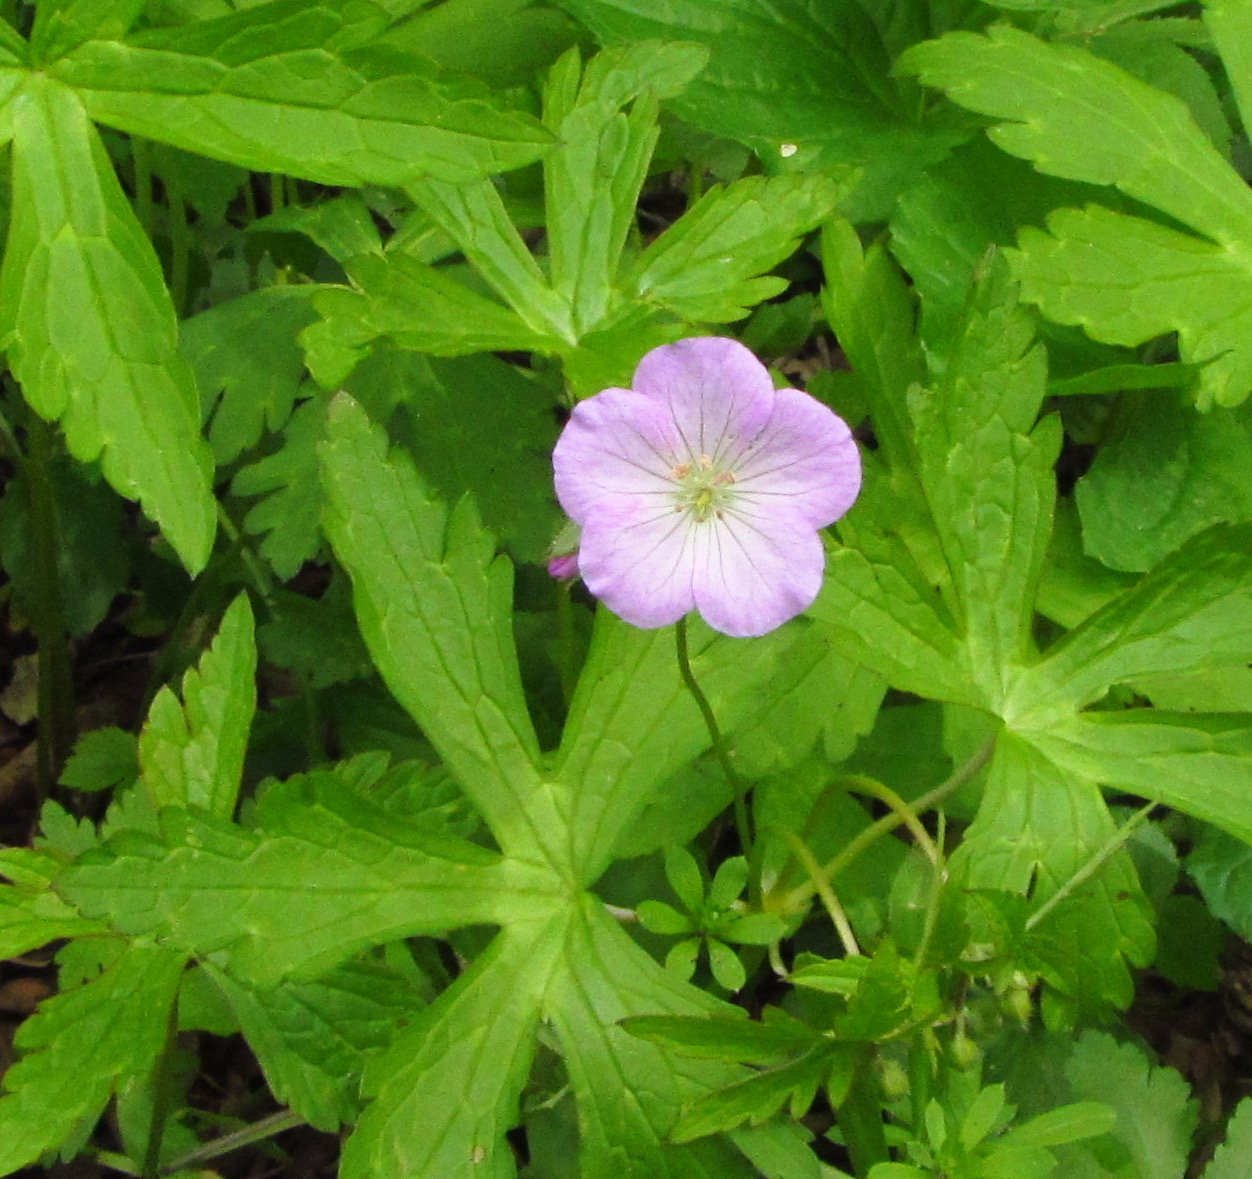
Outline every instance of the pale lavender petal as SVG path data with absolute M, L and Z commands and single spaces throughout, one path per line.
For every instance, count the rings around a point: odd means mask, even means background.
M 714 629 L 734 637 L 751 637 L 765 634 L 801 613 L 813 603 L 821 586 L 824 568 L 824 552 L 820 537 L 812 526 L 786 509 L 764 521 L 746 512 L 732 512 L 697 529 L 692 585 L 696 606 L 704 620 Z
M 736 490 L 768 510 L 771 500 L 786 504 L 813 528 L 824 527 L 841 517 L 853 504 L 861 486 L 861 459 L 847 424 L 818 400 L 795 389 L 777 389 L 774 410 L 770 421 L 734 465 Z
M 636 370 L 632 387 L 664 404 L 670 414 L 675 446 L 680 445 L 688 462 L 705 454 L 716 461 L 731 446 L 747 444 L 769 421 L 774 407 L 774 390 L 766 367 L 744 346 L 735 341 L 719 337 L 690 338 L 656 348 L 644 356 Z
M 599 511 L 625 512 L 642 503 L 670 504 L 675 488 L 672 471 L 677 459 L 665 450 L 671 429 L 667 412 L 656 401 L 632 390 L 608 389 L 576 405 L 553 452 L 556 494 L 563 510 L 578 524 L 587 525 Z
M 691 524 L 686 514 L 668 510 L 617 515 L 610 513 L 599 514 L 584 527 L 578 556 L 579 570 L 587 589 L 624 620 L 643 629 L 670 625 L 693 609 L 692 571 L 695 554 Z

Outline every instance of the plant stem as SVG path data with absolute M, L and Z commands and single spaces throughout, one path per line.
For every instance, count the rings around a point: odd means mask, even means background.
M 822 879 L 831 879 L 849 866 L 880 838 L 896 829 L 904 821 L 900 814 L 893 811 L 863 830 L 837 855 L 821 869 Z M 972 779 L 990 759 L 994 751 L 996 738 L 992 736 L 971 759 L 942 784 L 916 800 L 911 807 L 914 815 L 923 813 L 939 805 Z M 811 881 L 783 895 L 778 903 L 768 905 L 772 909 L 794 910 L 809 901 L 818 890 Z
M 291 1110 L 282 1110 L 248 1126 L 219 1137 L 170 1162 L 165 1169 L 170 1173 L 193 1168 L 209 1160 L 271 1137 L 305 1123 L 305 1119 Z
M 168 1072 L 178 1028 L 177 1004 L 172 1004 L 167 1017 L 164 1043 L 153 1067 L 151 1079 L 153 1098 L 148 1135 L 142 1168 L 143 1179 L 157 1179 L 160 1174 L 160 1156 L 170 1104 L 169 1080 Z
M 1145 822 L 1157 804 L 1151 801 L 1134 813 L 1122 826 L 1115 830 L 1089 860 L 1080 868 L 1027 919 L 1024 926 L 1026 932 L 1033 930 L 1066 899 L 1096 874 L 1115 853 L 1123 848 L 1135 831 Z
M 710 703 L 695 679 L 690 663 L 688 637 L 688 618 L 684 615 L 677 623 L 675 629 L 677 658 L 680 675 L 684 684 L 699 708 L 710 737 L 712 749 L 734 793 L 734 810 L 736 826 L 743 853 L 751 861 L 752 841 L 745 798 L 748 787 L 733 766 Z
M 794 833 L 783 831 L 783 835 L 791 845 L 794 853 L 808 871 L 812 884 L 828 913 L 845 950 L 845 954 L 850 957 L 861 955 L 859 945 L 846 914 L 820 864 L 807 846 Z
M 920 822 L 916 813 L 902 797 L 884 784 L 864 775 L 853 775 L 844 780 L 851 792 L 870 797 L 881 802 L 897 814 L 933 865 L 939 864 L 942 858 L 936 846 Z
M 59 539 L 51 476 L 53 442 L 51 425 L 31 412 L 27 434 L 28 453 L 22 466 L 34 543 L 36 599 L 33 619 L 38 647 L 38 729 L 36 785 L 40 805 L 49 796 L 73 744 L 75 733 L 75 709 L 68 639 L 58 565 Z

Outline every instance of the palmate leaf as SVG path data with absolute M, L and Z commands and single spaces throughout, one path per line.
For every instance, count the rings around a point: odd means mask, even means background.
M 560 889 L 550 873 L 425 827 L 408 825 L 365 801 L 330 774 L 323 773 L 273 786 L 261 800 L 256 831 L 170 809 L 162 817 L 162 840 L 126 832 L 63 870 L 54 887 L 84 915 L 101 917 L 117 930 L 132 936 L 151 934 L 200 956 L 226 949 L 230 972 L 263 988 L 289 976 L 313 977 L 361 949 L 393 938 L 477 924 L 499 924 L 529 919 L 550 909 Z
M 1116 188 L 1195 231 L 1195 236 L 1097 206 L 1062 210 L 1049 219 L 1047 233 L 1023 230 L 1014 262 L 1025 296 L 1059 322 L 1081 325 L 1096 340 L 1131 345 L 1177 330 L 1183 360 L 1204 367 L 1199 392 L 1200 404 L 1236 405 L 1252 391 L 1252 356 L 1247 315 L 1252 277 L 1244 246 L 1252 230 L 1252 197 L 1241 177 L 1222 158 L 1181 101 L 1075 46 L 1050 45 L 1016 29 L 995 27 L 986 35 L 955 33 L 911 49 L 900 63 L 965 107 L 1002 120 L 988 132 L 999 146 L 1048 174 Z
M 215 529 L 215 507 L 210 491 L 211 455 L 199 435 L 199 410 L 191 371 L 177 349 L 177 324 L 154 250 L 140 227 L 78 98 L 69 90 L 44 78 L 30 77 L 14 106 L 12 214 L 0 283 L 0 331 L 8 337 L 8 360 L 30 403 L 42 417 L 61 421 L 70 451 L 81 461 L 100 459 L 105 476 L 122 495 L 140 500 L 190 570 L 197 571 L 206 561 Z
M 112 39 L 124 36 L 144 7 L 143 0 L 51 0 L 37 7 L 30 43 L 31 53 L 38 62 L 51 60 L 92 39 Z
M 158 947 L 138 945 L 127 948 L 100 976 L 82 986 L 44 1001 L 37 1013 L 23 1023 L 14 1041 L 23 1056 L 4 1076 L 5 1095 L 0 1098 L 0 1174 L 10 1174 L 37 1161 L 40 1156 L 90 1128 L 112 1094 L 126 1079 L 145 1076 L 165 1041 L 168 1015 L 183 968 L 183 959 Z
M 227 610 L 215 639 L 196 668 L 188 671 L 182 682 L 182 706 L 169 687 L 162 688 L 154 699 L 138 745 L 141 779 L 159 807 L 170 806 L 201 809 L 220 818 L 229 818 L 234 810 L 242 775 L 244 757 L 256 703 L 254 621 L 248 598 L 242 594 Z
M 392 22 L 387 7 L 364 0 L 324 5 L 320 0 L 273 0 L 234 14 L 173 29 L 143 32 L 126 41 L 90 41 L 49 65 L 49 73 L 79 92 L 92 117 L 108 125 L 186 150 L 260 171 L 281 171 L 329 185 L 402 185 L 425 174 L 464 181 L 517 167 L 539 159 L 552 137 L 530 116 L 497 108 L 486 89 L 465 81 L 448 82 L 423 56 L 369 44 Z

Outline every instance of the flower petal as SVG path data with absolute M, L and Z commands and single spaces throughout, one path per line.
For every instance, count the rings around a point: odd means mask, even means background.
M 824 568 L 824 550 L 818 533 L 804 520 L 787 511 L 772 513 L 765 521 L 746 512 L 732 511 L 693 530 L 696 538 L 692 586 L 697 610 L 712 628 L 733 637 L 751 637 L 765 634 L 804 611 L 814 601 L 821 586 Z
M 851 506 L 859 492 L 862 474 L 860 456 L 847 424 L 827 407 L 806 393 L 791 389 L 776 390 L 774 412 L 769 422 L 735 464 L 736 492 L 767 506 L 777 497 L 814 528 L 823 527 L 839 519 Z
M 579 571 L 588 590 L 625 621 L 642 628 L 655 628 L 673 623 L 693 609 L 692 575 L 695 552 L 693 533 L 700 530 L 687 513 L 666 508 L 658 511 L 598 512 L 583 530 L 578 556 Z
M 652 399 L 631 390 L 608 389 L 576 405 L 553 451 L 556 494 L 562 508 L 576 523 L 586 525 L 593 515 L 602 511 L 624 512 L 641 503 L 671 504 L 676 487 L 671 472 L 677 460 L 665 449 L 672 430 L 667 412 Z
M 770 420 L 774 404 L 774 390 L 766 367 L 744 346 L 735 341 L 719 337 L 690 338 L 656 348 L 644 356 L 636 370 L 632 387 L 664 404 L 670 419 L 673 443 L 687 462 L 708 454 L 715 462 L 732 447 L 747 445 Z

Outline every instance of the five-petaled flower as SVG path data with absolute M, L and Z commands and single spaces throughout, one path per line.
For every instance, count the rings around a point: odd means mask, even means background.
M 861 460 L 846 423 L 812 396 L 793 389 L 774 389 L 767 370 L 746 347 L 728 338 L 691 338 L 654 349 L 641 359 L 630 389 L 610 388 L 576 405 L 554 451 L 556 493 L 563 509 L 581 529 L 576 568 L 591 592 L 627 622 L 646 629 L 672 624 L 695 608 L 714 629 L 739 638 L 764 634 L 804 611 L 818 595 L 824 570 L 824 548 L 817 530 L 839 519 L 856 499 L 861 483 Z

